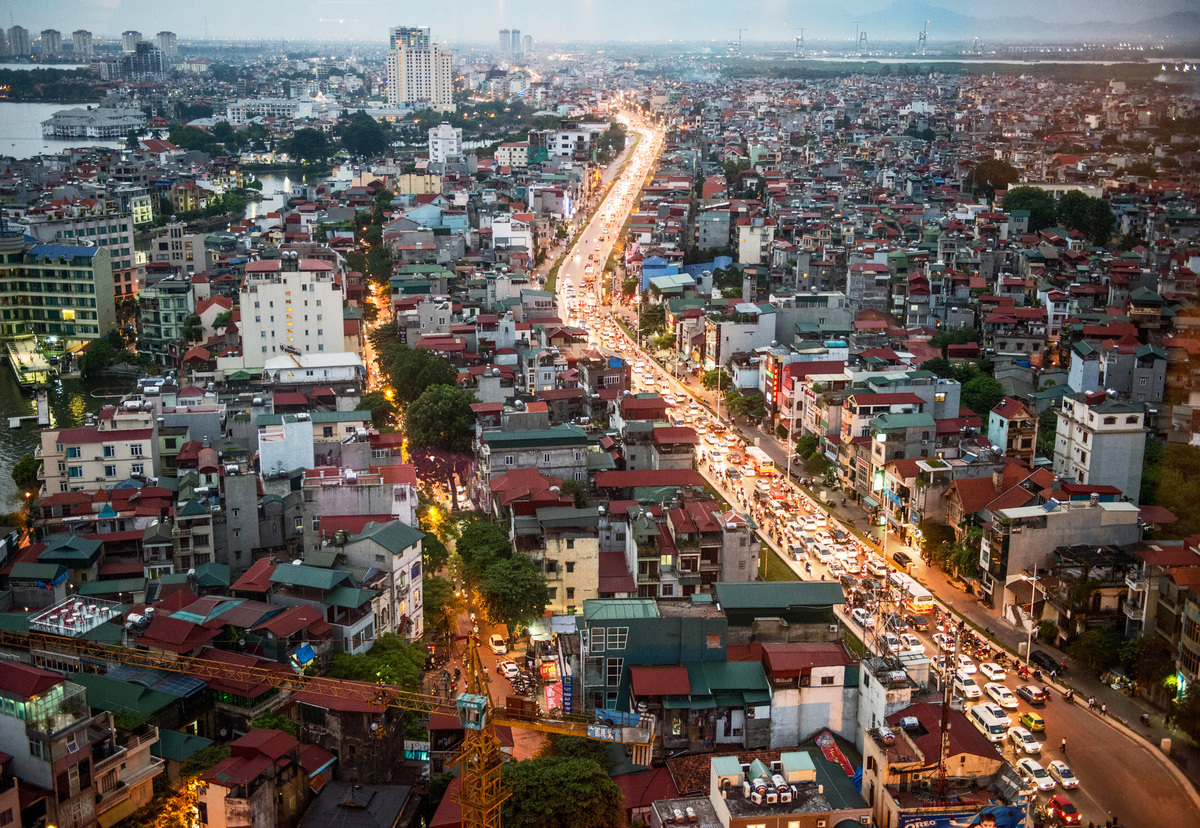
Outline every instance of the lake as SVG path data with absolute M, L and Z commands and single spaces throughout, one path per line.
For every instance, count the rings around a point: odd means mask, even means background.
M 57 154 L 74 146 L 118 148 L 122 146 L 121 141 L 75 140 L 59 140 L 42 138 L 41 123 L 49 118 L 56 112 L 66 109 L 89 106 L 98 107 L 97 103 L 81 104 L 0 102 L 0 156 L 10 156 L 20 159 L 46 154 Z

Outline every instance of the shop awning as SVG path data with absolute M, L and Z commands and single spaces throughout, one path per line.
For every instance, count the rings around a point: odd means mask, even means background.
M 878 508 L 880 504 L 878 501 L 868 495 L 863 495 L 863 502 L 871 508 Z
M 690 709 L 694 710 L 715 708 L 717 705 L 715 699 L 710 696 L 704 697 L 691 698 L 687 697 L 669 697 L 663 699 L 663 705 L 664 709 Z
M 116 806 L 103 813 L 98 816 L 98 822 L 102 828 L 110 828 L 126 819 L 139 809 L 133 797 L 131 796 L 121 802 Z

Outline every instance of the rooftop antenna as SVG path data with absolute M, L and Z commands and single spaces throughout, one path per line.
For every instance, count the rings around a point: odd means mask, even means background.
M 918 43 L 918 53 L 923 56 L 926 54 L 927 40 L 927 28 L 930 21 L 926 19 L 923 28 L 919 34 Z

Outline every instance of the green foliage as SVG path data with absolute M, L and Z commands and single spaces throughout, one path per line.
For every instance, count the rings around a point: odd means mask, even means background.
M 1036 452 L 1039 457 L 1053 458 L 1056 435 L 1057 423 L 1057 410 L 1051 407 L 1041 413 L 1038 419 L 1038 429 L 1036 441 Z
M 1087 237 L 1094 245 L 1104 245 L 1110 242 L 1116 219 L 1108 202 L 1104 199 L 1088 196 L 1079 191 L 1070 191 L 1060 196 L 1057 206 L 1057 218 L 1060 225 L 1069 230 L 1077 230 Z
M 549 590 L 539 565 L 526 555 L 515 555 L 509 558 L 499 558 L 491 563 L 479 583 L 478 594 L 480 604 L 490 622 L 504 624 L 511 632 L 542 616 L 549 601 Z
M 1181 730 L 1194 741 L 1200 740 L 1200 685 L 1193 681 L 1187 687 L 1183 694 L 1174 704 L 1170 714 L 1170 723 Z
M 381 349 L 377 343 L 378 355 L 377 361 L 388 380 L 388 384 L 395 390 L 395 404 L 403 411 L 430 387 L 437 385 L 456 385 L 458 372 L 454 366 L 431 351 L 409 347 L 401 344 L 396 339 L 388 339 Z
M 665 313 L 665 308 L 659 304 L 645 304 L 640 315 L 640 330 L 643 335 L 648 335 L 657 334 L 664 331 L 666 318 Z
M 487 520 L 478 520 L 465 524 L 456 543 L 456 551 L 463 564 L 464 574 L 475 580 L 481 579 L 492 563 L 499 559 L 512 557 L 512 545 L 507 533 L 497 524 Z
M 197 314 L 191 314 L 185 319 L 181 329 L 181 333 L 184 340 L 187 343 L 197 342 L 203 339 L 204 334 L 203 325 L 200 318 Z
M 1121 649 L 1121 665 L 1127 676 L 1136 681 L 1148 685 L 1155 685 L 1163 681 L 1175 671 L 1175 660 L 1173 652 L 1165 640 L 1159 636 L 1151 634 L 1136 637 L 1125 641 Z
M 979 376 L 962 385 L 960 398 L 961 404 L 979 416 L 986 422 L 989 416 L 990 410 L 1004 398 L 1003 389 L 999 382 L 992 377 L 984 376 Z
M 1028 229 L 1032 234 L 1053 225 L 1056 219 L 1056 206 L 1054 198 L 1051 194 L 1041 189 L 1032 187 L 1014 187 L 1006 192 L 1003 203 L 1003 209 L 1010 214 L 1015 210 L 1028 210 L 1030 213 Z
M 818 453 L 813 455 L 805 461 L 805 471 L 814 476 L 821 477 L 827 475 L 833 468 L 832 463 L 822 454 Z
M 750 168 L 749 160 L 730 160 L 723 163 L 723 171 L 727 181 L 727 187 L 732 188 L 736 185 L 739 175 Z
M 626 300 L 630 299 L 636 294 L 638 287 L 638 280 L 635 276 L 622 281 L 620 290 L 622 297 Z
M 810 434 L 806 434 L 797 440 L 795 451 L 798 456 L 805 460 L 807 460 L 819 451 L 819 439 L 814 435 Z
M 289 155 L 305 162 L 318 162 L 329 158 L 333 153 L 333 148 L 325 134 L 319 130 L 308 128 L 302 128 L 294 132 L 292 137 L 286 141 L 286 149 Z
M 1058 627 L 1055 621 L 1045 620 L 1040 623 L 1038 630 L 1038 637 L 1045 645 L 1053 645 L 1057 639 L 1058 635 Z
M 573 497 L 575 508 L 583 508 L 586 504 L 587 498 L 589 493 L 588 488 L 585 482 L 572 479 L 565 479 L 561 487 L 561 494 Z
M 199 775 L 230 756 L 230 750 L 227 745 L 215 743 L 199 751 L 183 763 L 182 775 L 191 777 Z
M 121 347 L 114 346 L 114 340 L 120 342 L 120 335 L 115 330 L 92 342 L 84 353 L 77 359 L 82 377 L 87 378 L 106 369 L 123 363 L 127 363 L 140 366 L 150 371 L 155 367 L 152 358 L 147 355 L 135 355 Z
M 1143 472 L 1143 480 L 1149 472 L 1152 481 L 1143 487 L 1143 492 L 1150 496 L 1143 498 L 1143 503 L 1154 503 L 1170 510 L 1179 520 L 1175 523 L 1164 526 L 1156 535 L 1161 538 L 1184 538 L 1200 532 L 1200 510 L 1195 507 L 1200 501 L 1200 447 L 1174 442 L 1152 447 L 1158 441 L 1150 437 L 1147 442 L 1146 463 Z M 1157 485 L 1152 479 L 1157 476 Z
M 232 321 L 232 311 L 225 311 L 215 316 L 213 323 L 213 328 L 219 330 L 228 327 Z
M 147 720 L 146 716 L 141 714 L 129 711 L 121 711 L 114 714 L 113 718 L 115 727 L 120 731 L 129 732 L 136 730 L 146 724 Z
M 956 539 L 954 531 L 948 526 L 934 519 L 928 518 L 921 521 L 918 525 L 918 529 L 921 534 L 920 543 L 921 556 L 926 562 L 944 569 L 951 559 Z
M 502 767 L 502 779 L 513 794 L 502 805 L 502 820 L 505 828 L 624 828 L 626 822 L 621 791 L 605 769 L 593 761 L 579 758 L 538 758 L 530 760 L 506 763 Z
M 1071 643 L 1067 651 L 1072 658 L 1084 666 L 1098 673 L 1102 672 L 1120 663 L 1125 639 L 1119 631 L 1110 627 L 1087 629 Z
M 299 738 L 299 728 L 296 722 L 287 716 L 276 712 L 271 712 L 260 716 L 251 721 L 250 729 L 268 729 L 281 731 L 287 733 L 295 738 Z
M 603 165 L 607 165 L 620 154 L 626 144 L 626 130 L 619 122 L 611 121 L 609 127 L 595 139 L 596 163 Z
M 89 69 L 65 70 L 49 68 L 26 69 L 0 69 L 0 87 L 6 90 L 5 99 L 12 101 L 83 102 L 100 100 L 102 94 Z
M 593 761 L 608 773 L 612 772 L 614 765 L 607 743 L 590 739 L 560 734 L 550 734 L 544 742 L 538 755 L 542 757 L 554 757 L 562 759 L 579 759 Z
M 955 373 L 955 366 L 948 359 L 940 357 L 927 360 L 919 365 L 919 370 L 928 371 L 942 378 L 952 378 Z
M 448 613 L 452 614 L 458 604 L 453 585 L 449 580 L 441 577 L 427 575 L 430 570 L 426 569 L 426 575 L 423 580 L 423 616 L 426 629 L 431 630 L 440 629 L 445 625 Z
M 33 492 L 35 496 L 41 486 L 37 476 L 43 462 L 30 453 L 22 456 L 12 468 L 10 474 L 18 492 Z
M 941 350 L 944 358 L 947 354 L 949 345 L 976 343 L 982 340 L 982 332 L 973 328 L 961 328 L 953 330 L 943 331 L 935 335 L 930 341 L 930 345 Z
M 392 140 L 392 134 L 390 129 L 373 118 L 362 109 L 345 119 L 339 124 L 337 132 L 344 148 L 354 157 L 369 158 L 380 156 L 386 152 Z
M 988 159 L 976 165 L 968 172 L 964 183 L 975 193 L 984 193 L 989 200 L 994 199 L 995 191 L 999 189 L 1005 189 L 1019 179 L 1019 174 L 1015 167 L 1008 163 L 997 159 Z
M 728 389 L 732 381 L 732 377 L 728 371 L 720 369 L 711 369 L 703 372 L 701 376 L 701 384 L 707 390 L 713 390 L 717 385 L 719 376 L 720 386 L 720 390 L 724 391 Z
M 654 345 L 657 349 L 668 350 L 674 348 L 676 341 L 676 334 L 672 332 L 669 332 L 662 334 L 654 339 Z
M 401 635 L 386 633 L 378 637 L 370 650 L 363 655 L 353 655 L 343 652 L 337 653 L 326 673 L 328 677 L 393 685 L 414 691 L 418 688 L 421 669 L 425 663 L 426 651 L 420 643 L 407 643 Z
M 449 562 L 450 554 L 445 544 L 434 532 L 426 531 L 422 544 L 422 556 L 424 571 L 427 575 L 434 573 L 442 569 Z
M 381 432 L 390 432 L 395 430 L 393 423 L 397 410 L 393 402 L 387 398 L 386 393 L 382 391 L 370 391 L 362 396 L 356 410 L 371 412 L 373 426 Z
M 471 454 L 474 432 L 475 416 L 470 406 L 477 401 L 473 392 L 455 385 L 432 385 L 408 406 L 405 417 L 405 432 L 409 442 L 410 451 L 420 451 L 424 449 L 434 449 L 458 455 L 467 455 Z
M 765 402 L 761 394 L 753 393 L 746 394 L 736 388 L 729 388 L 725 394 L 725 402 L 730 415 L 742 415 L 752 419 L 761 419 L 766 415 Z

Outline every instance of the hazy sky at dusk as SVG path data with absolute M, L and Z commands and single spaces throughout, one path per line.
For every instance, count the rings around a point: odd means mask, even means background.
M 493 43 L 500 28 L 515 27 L 541 41 L 562 40 L 710 40 L 721 43 L 737 38 L 736 27 L 744 26 L 746 41 L 786 41 L 804 25 L 808 37 L 853 40 L 854 21 L 892 8 L 892 18 L 913 22 L 889 34 L 896 39 L 909 40 L 925 18 L 947 13 L 976 18 L 980 35 L 987 38 L 987 21 L 1001 14 L 1036 18 L 1061 28 L 1074 21 L 1127 23 L 1198 6 L 1196 0 L 1013 0 L 998 3 L 993 0 L 695 0 L 440 0 L 434 4 L 385 0 L 5 0 L 0 26 L 23 25 L 36 36 L 43 28 L 58 28 L 65 36 L 80 27 L 101 35 L 115 35 L 130 28 L 152 37 L 158 30 L 173 30 L 181 40 L 202 37 L 206 30 L 211 37 L 385 40 L 387 27 L 400 24 L 430 26 L 437 41 Z M 873 29 L 871 38 L 883 41 L 890 32 Z M 936 23 L 930 27 L 930 41 L 938 39 Z

